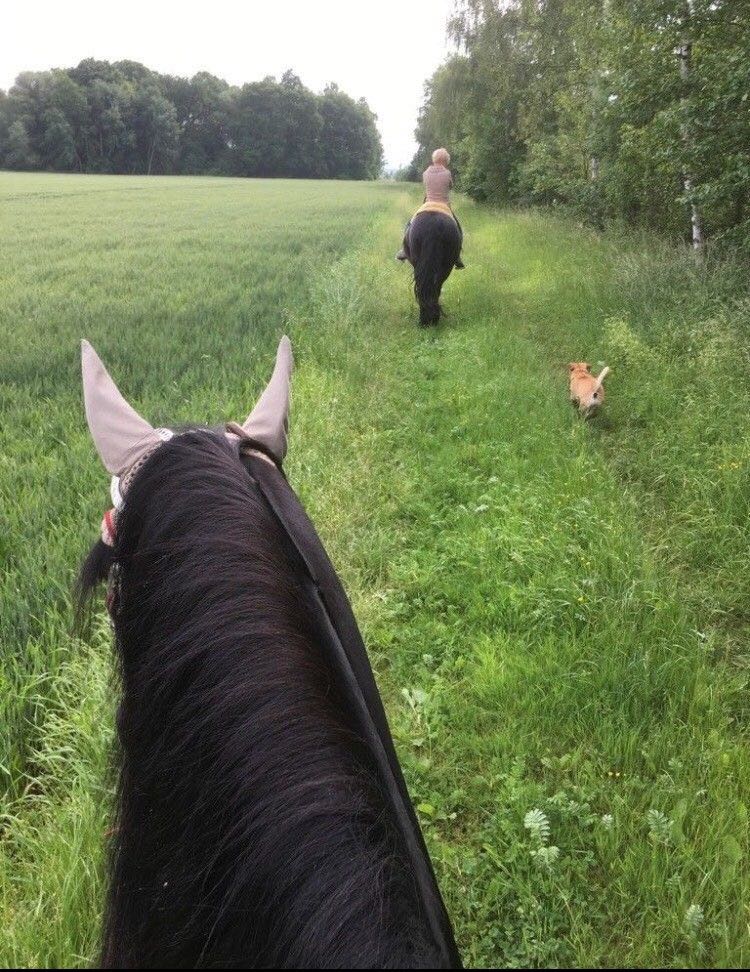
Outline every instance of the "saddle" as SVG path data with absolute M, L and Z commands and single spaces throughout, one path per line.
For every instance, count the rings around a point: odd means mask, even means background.
M 455 221 L 455 216 L 449 204 L 437 201 L 429 201 L 422 204 L 414 213 L 412 219 L 421 214 L 421 213 L 432 212 L 437 212 L 450 217 Z

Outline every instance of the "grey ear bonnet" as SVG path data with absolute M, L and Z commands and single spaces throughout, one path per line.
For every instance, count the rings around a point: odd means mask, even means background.
M 90 343 L 84 339 L 81 344 L 84 400 L 87 421 L 95 445 L 105 467 L 112 475 L 112 498 L 115 506 L 120 507 L 128 485 L 146 460 L 160 444 L 173 436 L 169 429 L 156 429 L 136 412 L 122 395 Z M 284 335 L 278 346 L 275 365 L 270 381 L 253 409 L 242 424 L 231 422 L 226 425 L 229 436 L 256 442 L 280 465 L 286 455 L 293 355 L 289 339 Z

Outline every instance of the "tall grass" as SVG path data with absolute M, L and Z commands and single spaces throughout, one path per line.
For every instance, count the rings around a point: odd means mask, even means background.
M 744 720 L 747 557 L 747 304 L 731 268 L 697 271 L 681 255 L 646 241 L 609 241 L 548 215 L 500 214 L 461 202 L 468 269 L 446 284 L 447 321 L 436 331 L 417 330 L 407 274 L 391 260 L 414 193 L 395 186 L 2 176 L 6 222 L 0 302 L 7 369 L 3 367 L 0 493 L 2 559 L 0 716 L 10 728 L 0 758 L 5 776 L 0 873 L 2 964 L 75 965 L 94 958 L 108 801 L 107 748 L 111 735 L 111 698 L 106 625 L 86 644 L 71 639 L 68 589 L 75 564 L 95 533 L 108 493 L 82 421 L 75 339 L 89 335 L 137 406 L 157 422 L 244 417 L 268 369 L 274 339 L 283 327 L 291 332 L 298 362 L 288 474 L 316 523 L 354 601 L 467 964 L 483 966 L 716 966 L 748 964 L 747 798 L 750 766 Z M 582 357 L 611 365 L 606 412 L 593 423 L 578 422 L 566 401 L 566 361 Z

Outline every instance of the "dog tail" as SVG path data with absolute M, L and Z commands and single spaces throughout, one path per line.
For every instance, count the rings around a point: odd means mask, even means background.
M 602 386 L 604 380 L 610 371 L 610 369 L 608 366 L 603 368 L 597 379 L 596 385 L 593 391 L 597 393 Z

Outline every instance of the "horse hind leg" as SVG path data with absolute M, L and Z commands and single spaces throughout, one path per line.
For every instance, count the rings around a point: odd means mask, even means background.
M 442 315 L 442 309 L 439 303 L 436 303 L 420 307 L 420 325 L 424 327 L 437 325 Z
M 436 324 L 439 317 L 439 310 L 436 314 L 435 309 L 432 305 L 420 305 L 420 325 L 423 327 L 427 327 Z
M 438 289 L 436 293 L 424 296 L 420 303 L 420 325 L 424 327 L 437 325 L 442 315 L 442 308 L 440 302 L 440 290 Z
M 444 313 L 440 300 L 443 286 L 452 268 L 449 268 L 444 275 L 442 280 L 438 277 L 436 277 L 434 291 L 427 305 L 429 319 L 427 323 L 430 325 L 434 325 L 438 324 Z

